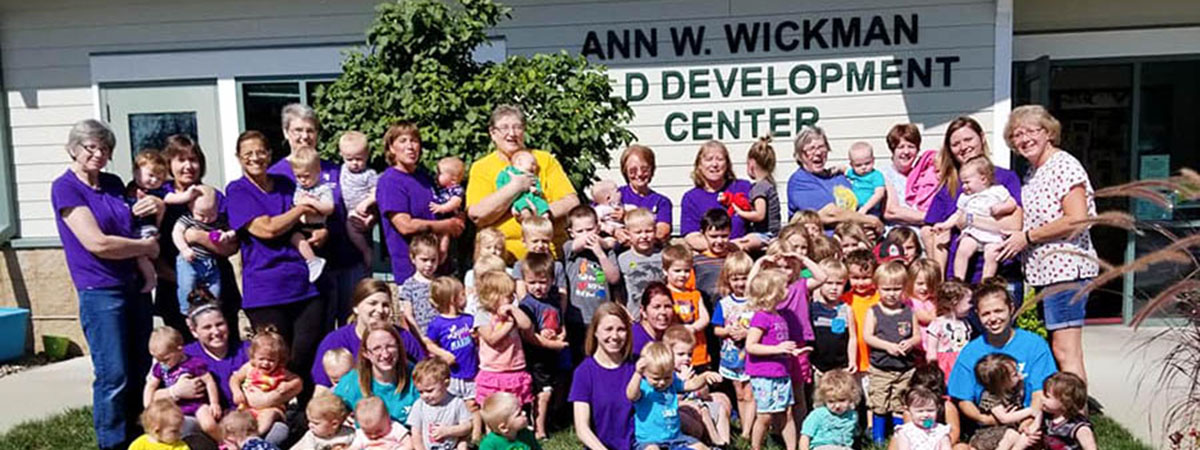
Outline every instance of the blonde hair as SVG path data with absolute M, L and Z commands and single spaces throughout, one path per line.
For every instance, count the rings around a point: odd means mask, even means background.
M 159 432 L 164 429 L 171 426 L 177 426 L 182 428 L 184 420 L 183 414 L 179 407 L 171 400 L 164 399 L 160 399 L 151 402 L 141 414 L 140 419 L 142 425 L 146 433 L 158 439 L 160 436 Z
M 354 368 L 354 356 L 347 348 L 335 348 L 327 351 L 322 355 L 322 366 L 328 373 L 327 367 L 343 363 L 347 364 L 350 368 Z
M 984 179 L 987 183 L 988 186 L 995 184 L 995 168 L 989 158 L 982 156 L 977 156 L 963 163 L 960 169 L 960 174 L 969 172 L 967 170 L 973 170 L 978 172 Z
M 604 179 L 606 180 L 599 180 L 590 187 L 592 199 L 598 203 L 600 203 L 601 197 L 604 197 L 604 202 L 609 201 L 612 195 L 618 193 L 618 187 L 615 181 Z
M 450 310 L 457 298 L 465 293 L 465 288 L 462 282 L 452 277 L 442 276 L 434 279 L 431 284 L 430 289 L 430 299 L 433 304 L 439 313 L 445 313 Z
M 748 275 L 753 267 L 754 263 L 750 256 L 743 251 L 736 250 L 727 255 L 719 275 L 718 284 L 718 294 L 722 297 L 732 294 L 732 288 L 730 280 L 733 276 L 740 275 Z
M 502 258 L 491 254 L 482 254 L 476 260 L 473 269 L 477 280 L 481 274 L 491 272 L 507 272 L 507 266 Z
M 486 398 L 481 406 L 480 415 L 484 423 L 492 430 L 498 430 L 501 425 L 520 407 L 520 403 L 514 395 L 508 392 L 499 391 L 492 394 Z
M 450 378 L 450 366 L 438 358 L 428 358 L 416 364 L 413 370 L 412 378 L 414 383 L 420 383 L 424 380 L 439 382 L 447 382 Z
M 316 150 L 310 147 L 301 147 L 292 150 L 292 154 L 287 157 L 289 164 L 294 171 L 301 170 L 307 170 L 320 171 L 320 157 Z
M 233 438 L 239 441 L 248 437 L 257 435 L 257 426 L 255 418 L 247 411 L 241 410 L 236 410 L 229 413 L 222 418 L 220 422 L 220 427 L 226 439 Z
M 485 228 L 478 231 L 475 237 L 475 244 L 473 258 L 474 260 L 478 261 L 482 252 L 484 247 L 492 245 L 499 244 L 502 248 L 505 244 L 506 238 L 502 231 L 494 228 Z
M 385 403 L 379 396 L 366 396 L 358 401 L 355 407 L 355 415 L 356 421 L 360 426 L 364 426 L 364 422 L 372 423 L 381 419 L 390 421 L 391 419 Z M 373 420 L 365 420 L 369 418 Z
M 640 354 L 639 363 L 645 360 L 645 372 L 659 375 L 674 375 L 674 356 L 667 344 L 664 342 L 651 342 L 642 349 Z
M 306 414 L 309 419 L 343 421 L 348 415 L 347 409 L 340 397 L 332 394 L 314 396 L 305 408 Z
M 461 182 L 465 169 L 465 165 L 462 159 L 455 156 L 447 156 L 438 160 L 436 167 L 439 173 L 447 173 L 452 175 Z
M 725 173 L 723 177 L 726 182 L 734 180 L 736 177 L 734 173 L 729 153 L 725 145 L 719 141 L 715 140 L 710 140 L 703 143 L 696 155 L 691 176 L 695 186 L 701 188 L 706 184 L 701 169 L 701 162 L 705 154 L 709 151 L 719 151 L 723 157 L 726 167 Z
M 338 140 L 338 147 L 340 151 L 347 147 L 352 147 L 352 150 L 366 150 L 368 145 L 368 137 L 362 132 L 355 130 L 351 130 L 343 133 Z
M 776 183 L 775 182 L 773 173 L 776 166 L 776 154 L 774 149 L 771 145 L 772 137 L 768 135 L 760 138 L 750 146 L 747 155 L 747 159 L 755 162 L 757 166 L 765 172 L 762 176 L 764 180 L 772 184 Z
M 1016 129 L 1022 125 L 1034 124 L 1046 130 L 1050 143 L 1056 146 L 1060 144 L 1061 123 L 1041 105 L 1025 105 L 1013 109 L 1006 124 L 1003 134 L 1005 141 L 1009 147 L 1015 149 L 1016 147 L 1013 141 L 1013 135 Z
M 158 175 L 165 180 L 169 172 L 166 160 L 159 151 L 152 149 L 143 149 L 136 155 L 135 162 L 135 168 L 140 171 L 149 170 L 150 173 Z
M 287 343 L 282 336 L 276 330 L 273 326 L 268 325 L 256 331 L 251 341 L 249 353 L 250 358 L 252 358 L 261 351 L 266 351 L 282 366 L 287 364 L 289 355 Z
M 184 340 L 182 334 L 177 330 L 168 326 L 160 326 L 153 330 L 149 338 L 149 348 L 153 354 L 158 350 L 165 350 L 168 348 L 182 348 Z
M 838 240 L 839 244 L 845 243 L 846 239 L 852 239 L 869 247 L 870 247 L 870 241 L 867 237 L 865 232 L 861 226 L 852 222 L 842 222 L 837 225 L 834 230 L 834 237 Z
M 649 223 L 652 227 L 656 222 L 656 218 L 654 214 L 647 209 L 639 207 L 631 210 L 626 213 L 624 217 L 624 223 L 628 228 L 634 224 L 643 223 Z
M 523 238 L 530 234 L 551 237 L 553 236 L 553 223 L 548 219 L 542 216 L 532 216 L 522 221 L 520 225 Z
M 848 267 L 839 259 L 831 257 L 823 259 L 818 263 L 825 272 L 828 280 L 838 275 L 843 279 L 848 276 Z
M 694 265 L 694 261 L 692 251 L 682 244 L 673 244 L 667 246 L 662 252 L 662 261 L 664 269 L 668 269 L 676 263 L 684 262 L 690 267 Z
M 499 271 L 489 271 L 477 276 L 476 284 L 476 288 L 479 299 L 479 306 L 484 310 L 490 313 L 496 313 L 499 308 L 506 302 L 512 302 L 516 289 L 516 285 L 514 280 L 510 276 L 503 272 Z
M 776 242 L 782 242 L 787 251 L 797 251 L 790 242 L 792 237 L 799 237 L 805 241 L 804 256 L 808 256 L 811 252 L 813 238 L 809 235 L 802 225 L 794 224 L 788 224 L 780 229 L 779 235 Z
M 898 283 L 903 286 L 908 286 L 908 270 L 904 263 L 898 260 L 894 260 L 885 263 L 876 268 L 873 278 L 876 286 L 882 286 L 886 284 Z
M 931 259 L 927 258 L 922 258 L 914 261 L 909 267 L 908 281 L 906 288 L 906 295 L 910 297 L 913 295 L 913 289 L 915 284 L 918 279 L 925 281 L 931 294 L 936 293 L 942 281 L 942 271 L 939 265 Z
M 777 305 L 785 299 L 787 288 L 787 277 L 782 271 L 771 269 L 760 271 L 750 283 L 747 290 L 749 307 L 757 311 L 774 311 Z
M 681 324 L 676 324 L 668 327 L 663 333 L 661 342 L 670 347 L 677 343 L 683 343 L 688 345 L 694 347 L 696 343 L 696 338 L 694 333 Z
M 824 227 L 819 214 L 815 210 L 805 209 L 797 212 L 793 215 L 790 221 L 793 224 L 814 224 L 820 227 Z
M 825 372 L 821 378 L 816 390 L 815 394 L 819 402 L 826 404 L 834 402 L 847 401 L 857 404 L 861 394 L 861 386 L 854 376 L 844 370 L 838 369 Z

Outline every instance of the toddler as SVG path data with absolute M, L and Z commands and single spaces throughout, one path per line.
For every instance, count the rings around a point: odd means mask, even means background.
M 747 173 L 753 184 L 749 192 L 750 210 L 734 207 L 735 213 L 746 221 L 746 235 L 734 241 L 737 246 L 747 251 L 759 250 L 764 247 L 779 234 L 781 226 L 781 207 L 777 189 L 773 174 L 776 164 L 776 155 L 771 143 L 770 135 L 758 139 L 750 148 L 747 155 Z
M 973 224 L 976 217 L 989 218 L 997 220 L 1014 212 L 1018 206 L 1015 200 L 1004 186 L 995 184 L 994 167 L 987 157 L 980 156 L 972 159 L 963 164 L 960 172 L 963 191 L 956 202 L 957 212 L 946 220 L 935 225 L 937 229 L 948 230 L 964 223 L 953 261 L 953 275 L 961 279 L 965 277 L 969 262 L 975 253 L 982 251 L 984 255 L 983 278 L 994 276 L 999 265 L 998 257 L 1004 234 L 994 229 L 984 229 Z
M 937 418 L 940 406 L 943 400 L 935 393 L 921 386 L 916 386 L 909 389 L 904 397 L 905 408 L 910 420 L 897 428 L 895 433 L 896 449 L 901 450 L 951 450 L 950 428 L 948 425 L 938 422 Z
M 879 295 L 879 303 L 868 310 L 864 319 L 863 337 L 869 347 L 869 369 L 868 406 L 873 413 L 872 436 L 876 443 L 883 443 L 890 416 L 892 425 L 900 425 L 904 408 L 902 393 L 909 383 L 915 363 L 914 351 L 920 343 L 920 335 L 917 331 L 917 323 L 911 308 L 904 303 L 903 293 L 908 271 L 900 261 L 891 261 L 879 267 L 875 273 L 875 282 Z
M 548 219 L 538 216 L 534 216 L 526 219 L 520 223 L 523 244 L 528 253 L 539 253 L 550 257 L 553 261 L 553 278 L 549 281 L 560 299 L 565 299 L 567 295 L 567 281 L 563 261 L 554 258 L 553 249 L 554 223 Z M 518 297 L 523 298 L 527 292 L 521 264 L 514 264 L 512 274 L 517 281 L 517 287 Z
M 924 365 L 916 368 L 908 386 L 909 390 L 919 387 L 926 389 L 935 394 L 938 399 L 938 408 L 936 418 L 937 423 L 945 423 L 949 428 L 948 434 L 951 445 L 958 444 L 961 431 L 960 416 L 957 402 L 947 395 L 947 387 L 946 378 L 940 368 L 933 365 Z M 912 417 L 906 411 L 905 422 L 912 422 Z
M 816 387 L 816 397 L 821 406 L 817 407 L 804 419 L 801 429 L 799 449 L 804 450 L 816 449 L 829 450 L 849 450 L 853 446 L 858 417 L 855 408 L 861 396 L 861 388 L 856 378 L 847 371 L 835 369 L 826 373 Z
M 196 286 L 204 286 L 214 297 L 219 298 L 222 287 L 220 273 L 215 255 L 202 245 L 189 245 L 185 237 L 187 230 L 197 229 L 208 233 L 209 239 L 212 243 L 230 242 L 236 238 L 236 232 L 227 229 L 227 225 L 218 212 L 218 200 L 215 190 L 210 187 L 201 185 L 194 188 L 198 194 L 189 204 L 190 214 L 181 215 L 172 231 L 172 240 L 179 252 L 176 259 L 177 295 L 180 311 L 185 317 L 191 304 L 187 301 L 188 295 Z
M 665 280 L 662 265 L 662 251 L 658 249 L 655 234 L 656 218 L 648 209 L 636 208 L 625 214 L 625 227 L 630 237 L 630 248 L 617 256 L 617 264 L 625 285 L 625 293 L 627 297 L 626 306 L 634 322 L 640 321 L 640 298 L 648 283 Z
M 707 349 L 706 328 L 711 320 L 703 293 L 695 288 L 692 282 L 693 257 L 692 253 L 685 245 L 675 244 L 664 249 L 662 257 L 664 270 L 666 274 L 667 282 L 674 303 L 673 308 L 678 322 L 682 324 L 696 336 L 696 343 L 693 355 L 693 366 L 704 367 L 711 361 Z
M 593 206 L 599 219 L 601 232 L 606 236 L 612 236 L 619 230 L 624 228 L 623 221 L 625 210 L 620 192 L 615 182 L 610 180 L 599 180 L 591 188 Z
M 292 446 L 290 450 L 336 450 L 343 449 L 352 443 L 355 432 L 353 428 L 344 424 L 348 416 L 345 405 L 341 399 L 334 394 L 314 396 L 309 402 L 305 409 L 308 425 L 308 430 L 300 440 Z
M 939 287 L 935 296 L 938 316 L 924 329 L 923 341 L 927 362 L 936 365 L 947 378 L 950 374 L 958 355 L 971 339 L 971 328 L 966 319 L 972 308 L 971 300 L 972 292 L 968 285 L 958 280 L 948 280 Z
M 451 378 L 449 365 L 437 359 L 426 359 L 417 364 L 413 371 L 412 379 L 420 395 L 419 399 L 413 406 L 409 414 L 407 425 L 414 435 L 412 440 L 413 448 L 417 450 L 465 450 L 473 429 L 472 416 L 463 400 L 449 393 Z
M 993 415 L 998 425 L 980 427 L 972 437 L 969 443 L 972 447 L 980 450 L 1024 448 L 1028 445 L 1028 439 L 1022 431 L 1036 420 L 1036 411 L 1029 407 L 1023 407 L 1025 386 L 1017 361 L 1010 356 L 1002 353 L 992 353 L 979 360 L 975 367 L 975 376 L 984 389 L 979 401 L 978 408 L 982 413 Z
M 910 228 L 902 226 L 898 226 L 891 229 L 885 236 L 884 241 L 887 245 L 895 245 L 901 249 L 901 255 L 906 263 L 911 265 L 914 261 L 922 256 L 922 249 L 918 234 Z
M 288 354 L 287 345 L 282 336 L 270 326 L 256 332 L 251 341 L 248 362 L 231 375 L 230 380 L 231 395 L 239 410 L 248 410 L 253 416 L 257 425 L 257 435 L 265 435 L 276 421 L 284 420 L 285 405 L 300 391 L 302 380 L 286 369 Z M 272 396 L 266 394 L 276 391 L 292 395 Z M 277 397 L 274 402 L 270 397 Z
M 675 370 L 675 358 L 665 343 L 653 342 L 642 349 L 641 355 L 636 364 L 635 372 L 626 386 L 625 394 L 634 405 L 634 431 L 637 450 L 674 450 L 685 448 L 696 450 L 706 450 L 708 447 L 689 436 L 682 433 L 679 412 L 679 395 L 697 389 L 706 385 L 707 377 L 694 377 L 686 383 L 677 376 Z
M 1058 372 L 1045 380 L 1043 387 L 1044 398 L 1042 403 L 1043 419 L 1043 440 L 1047 449 L 1065 449 L 1097 450 L 1097 446 L 1092 426 L 1086 414 L 1087 404 L 1087 390 L 1085 382 L 1077 375 L 1067 372 Z
M 854 316 L 855 339 L 858 347 L 856 351 L 858 368 L 857 373 L 864 374 L 869 370 L 869 357 L 868 346 L 864 339 L 864 321 L 868 310 L 879 303 L 880 296 L 875 284 L 874 275 L 877 268 L 876 258 L 867 250 L 857 250 L 845 256 L 845 264 L 847 268 L 847 278 L 850 290 L 842 296 L 842 301 L 850 306 Z
M 419 330 L 424 330 L 437 314 L 436 310 L 430 300 L 430 285 L 436 273 L 441 257 L 438 237 L 430 233 L 426 232 L 414 236 L 409 243 L 409 256 L 415 269 L 414 273 L 395 289 L 396 300 L 401 307 L 411 311 Z
M 839 259 L 827 258 L 819 263 L 826 276 L 826 280 L 813 294 L 810 311 L 814 335 L 813 350 L 810 359 L 815 369 L 814 384 L 820 387 L 824 381 L 824 374 L 839 370 L 846 370 L 851 374 L 857 372 L 857 332 L 851 307 L 841 300 L 847 278 L 847 268 Z
M 864 229 L 856 223 L 850 222 L 842 222 L 837 225 L 834 230 L 833 237 L 840 247 L 842 255 L 847 255 L 856 250 L 866 250 L 870 251 L 873 247 L 873 241 Z
M 520 333 L 529 331 L 532 327 L 531 321 L 515 303 L 515 283 L 510 276 L 502 272 L 493 271 L 481 274 L 478 281 L 478 288 L 480 312 L 476 315 L 473 324 L 478 335 L 480 369 L 476 377 L 476 401 L 480 403 L 494 392 L 510 392 L 524 404 L 532 403 L 532 377 L 526 370 L 526 362 L 521 340 Z
M 702 216 L 700 223 L 700 234 L 705 247 L 695 255 L 693 268 L 696 288 L 704 294 L 706 299 L 713 299 L 718 298 L 717 288 L 719 276 L 724 260 L 730 251 L 738 248 L 730 243 L 729 237 L 732 230 L 732 221 L 729 215 L 719 209 L 711 209 Z
M 461 185 L 465 169 L 464 162 L 459 158 L 452 156 L 441 158 L 437 163 L 437 177 L 434 192 L 434 203 L 429 206 L 436 218 L 443 219 L 452 217 L 458 213 L 465 203 L 465 188 Z M 451 237 L 443 234 L 440 239 L 440 250 L 443 255 L 449 254 Z
M 905 292 L 909 305 L 913 310 L 919 325 L 922 329 L 930 324 L 937 315 L 936 300 L 936 293 L 942 281 L 943 270 L 933 259 L 923 258 L 908 263 L 909 269 L 909 277 Z
M 322 367 L 331 382 L 331 386 L 336 386 L 342 377 L 355 367 L 355 361 L 354 356 L 347 348 L 336 348 L 326 351 L 322 356 Z M 325 386 L 318 386 L 319 389 Z
M 476 393 L 475 380 L 479 365 L 476 341 L 473 335 L 474 318 L 465 312 L 467 300 L 464 288 L 461 282 L 451 277 L 438 277 L 432 283 L 430 289 L 430 298 L 439 313 L 433 318 L 426 329 L 426 335 L 434 344 L 455 356 L 449 377 L 450 383 L 448 389 L 449 393 L 464 400 L 470 409 L 476 409 Z
M 182 441 L 184 418 L 179 407 L 169 400 L 161 399 L 149 403 L 141 415 L 141 423 L 145 433 L 132 442 L 128 449 L 133 450 L 189 450 L 188 445 Z
M 751 378 L 751 384 L 757 408 L 757 416 L 754 421 L 751 438 L 752 450 L 759 450 L 769 427 L 778 428 L 781 424 L 782 436 L 787 448 L 796 448 L 797 439 L 796 426 L 792 410 L 795 400 L 793 395 L 792 378 L 789 373 L 790 361 L 803 354 L 812 351 L 811 347 L 804 347 L 789 338 L 788 324 L 776 310 L 786 297 L 788 279 L 786 273 L 773 269 L 767 269 L 756 274 L 750 281 L 748 292 L 750 306 L 755 312 L 747 332 L 746 345 L 747 356 L 746 372 Z
M 159 389 L 172 387 L 184 376 L 200 379 L 205 385 L 207 393 L 206 398 L 180 399 L 175 400 L 182 414 L 195 417 L 202 429 L 207 433 L 216 433 L 218 420 L 221 415 L 220 392 L 216 381 L 203 360 L 188 356 L 183 350 L 183 337 L 177 330 L 163 325 L 152 332 L 149 342 L 149 352 L 154 362 L 145 383 L 143 395 L 143 406 L 149 406 L 153 401 L 155 392 Z
M 511 208 L 511 212 L 514 217 L 524 217 L 523 214 L 541 216 L 549 218 L 549 204 L 546 199 L 539 178 L 540 171 L 537 159 L 533 153 L 525 150 L 520 150 L 510 155 L 510 164 L 496 176 L 496 189 L 502 188 L 510 182 L 513 177 L 525 175 L 532 177 L 534 181 L 533 185 L 526 191 L 517 196 L 513 201 Z
M 528 420 L 521 407 L 522 403 L 513 394 L 505 392 L 496 392 L 490 396 L 483 402 L 481 413 L 483 420 L 491 431 L 482 440 L 479 444 L 479 450 L 507 450 L 520 449 L 541 450 L 540 445 L 534 435 L 528 428 Z
M 553 392 L 559 381 L 567 379 L 571 369 L 569 359 L 563 360 L 568 344 L 561 319 L 562 297 L 558 295 L 558 290 L 553 281 L 555 277 L 555 265 L 549 254 L 530 252 L 518 266 L 528 292 L 520 301 L 520 308 L 531 320 L 533 327 L 525 336 L 525 350 L 528 370 L 531 375 L 536 400 L 535 417 L 535 434 L 540 440 L 546 437 L 546 424 Z M 544 218 L 528 218 L 527 223 Z
M 185 204 L 197 195 L 195 190 L 191 188 L 183 192 L 170 192 L 164 185 L 168 177 L 168 167 L 166 161 L 157 150 L 143 150 L 135 157 L 133 180 L 128 184 L 125 201 L 131 207 L 143 198 L 150 196 L 161 198 L 167 204 Z M 135 217 L 134 223 L 136 235 L 142 239 L 157 237 L 159 233 L 158 225 L 162 220 L 164 212 L 160 211 L 157 215 L 142 217 Z M 144 256 L 137 258 L 137 266 L 144 284 L 139 292 L 150 293 L 157 285 L 157 274 L 150 258 Z
M 809 257 L 815 261 L 819 261 L 830 258 L 843 259 L 843 254 L 840 247 L 833 237 L 822 235 L 810 237 L 810 242 Z
M 252 414 L 246 411 L 233 411 L 225 416 L 220 423 L 223 439 L 222 447 L 240 450 L 280 450 L 277 446 L 259 437 L 255 419 Z
M 287 159 L 294 173 L 296 184 L 293 200 L 294 205 L 308 205 L 317 209 L 317 214 L 306 214 L 301 216 L 298 227 L 299 231 L 291 235 L 291 244 L 296 247 L 305 260 L 308 267 L 308 280 L 313 283 L 320 277 L 326 262 L 324 258 L 318 257 L 308 239 L 312 231 L 325 228 L 325 219 L 334 212 L 334 207 L 332 187 L 322 181 L 319 155 L 314 149 L 305 147 L 296 149 Z
M 791 220 L 791 224 L 799 224 L 809 236 L 812 237 L 824 235 L 824 226 L 819 214 L 815 210 L 803 209 L 794 214 Z
M 712 320 L 715 336 L 722 339 L 718 373 L 732 382 L 737 400 L 739 416 L 742 420 L 742 438 L 749 439 L 755 412 L 755 405 L 749 377 L 745 372 L 745 338 L 754 312 L 750 309 L 745 295 L 748 282 L 748 276 L 753 266 L 753 260 L 745 253 L 739 250 L 730 254 L 726 259 L 721 272 L 718 292 L 724 295 L 715 305 Z
M 875 169 L 875 159 L 871 145 L 861 140 L 852 144 L 849 150 L 849 155 L 851 170 L 846 171 L 846 176 L 850 183 L 858 205 L 857 212 L 861 214 L 870 214 L 879 215 L 885 194 L 885 179 L 881 172 Z
M 692 365 L 691 360 L 695 339 L 691 332 L 681 325 L 672 325 L 664 331 L 662 341 L 673 354 L 676 376 L 686 384 L 697 378 L 704 380 L 697 389 L 687 392 L 680 400 L 679 409 L 683 433 L 700 438 L 707 437 L 707 441 L 717 446 L 726 446 L 730 441 L 730 413 L 732 405 L 727 395 L 721 392 L 710 392 L 707 386 L 719 383 L 723 377 L 715 371 L 698 371 Z
M 506 253 L 504 233 L 494 228 L 485 228 L 476 232 L 472 258 L 473 264 L 472 268 L 467 270 L 463 280 L 468 302 L 466 313 L 472 315 L 476 313 L 478 304 L 475 286 L 476 274 L 483 274 L 485 268 L 494 268 L 495 264 L 488 264 L 484 266 L 480 264 L 487 255 L 499 259 L 498 266 L 499 270 L 509 271 L 505 259 Z
M 568 301 L 565 320 L 567 324 L 569 345 L 573 349 L 583 350 L 587 326 L 591 321 L 595 311 L 602 304 L 613 300 L 611 285 L 621 281 L 621 273 L 616 264 L 616 255 L 610 250 L 605 249 L 599 231 L 597 215 L 591 207 L 586 205 L 578 205 L 570 210 L 567 216 L 568 230 L 570 240 L 564 244 L 565 264 L 565 274 L 567 283 Z M 583 352 L 577 350 L 573 355 L 574 363 L 583 359 Z
M 371 395 L 358 401 L 355 408 L 355 417 L 358 428 L 348 450 L 365 450 L 369 449 L 388 450 L 399 450 L 413 448 L 409 431 L 405 426 L 391 419 L 383 399 Z
M 370 155 L 367 136 L 360 131 L 347 131 L 339 138 L 338 145 L 340 155 L 343 160 L 339 175 L 339 180 L 344 208 L 350 216 L 358 218 L 360 220 L 348 220 L 350 228 L 347 232 L 349 240 L 361 254 L 366 267 L 371 267 L 373 260 L 370 232 L 366 225 L 372 223 L 372 209 L 375 205 L 375 193 L 379 177 L 378 173 L 369 167 Z

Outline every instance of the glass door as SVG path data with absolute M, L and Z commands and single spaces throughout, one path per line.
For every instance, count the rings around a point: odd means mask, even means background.
M 112 127 L 117 136 L 117 146 L 114 150 L 113 161 L 113 170 L 124 179 L 129 179 L 132 173 L 132 162 L 137 153 L 146 149 L 161 150 L 166 137 L 175 134 L 186 134 L 197 140 L 206 157 L 206 168 L 205 183 L 215 186 L 225 186 L 226 180 L 222 172 L 223 151 L 220 144 L 219 136 L 216 87 L 215 82 L 205 83 L 101 86 L 101 100 L 104 118 Z

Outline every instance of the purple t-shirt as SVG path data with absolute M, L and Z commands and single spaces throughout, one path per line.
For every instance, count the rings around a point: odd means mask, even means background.
M 817 211 L 829 204 L 837 204 L 837 198 L 834 194 L 835 189 L 842 188 L 853 199 L 852 187 L 843 173 L 832 172 L 824 176 L 818 176 L 799 167 L 790 177 L 787 186 L 787 194 L 789 217 L 801 210 L 810 210 Z
M 347 349 L 356 359 L 361 345 L 361 338 L 356 332 L 356 323 L 349 323 L 329 333 L 319 344 L 310 373 L 314 383 L 321 386 L 332 387 L 333 385 L 322 365 L 322 357 L 327 351 L 339 348 Z M 408 330 L 397 327 L 408 361 L 415 363 L 425 358 L 426 354 L 420 343 Z
M 790 339 L 787 321 L 780 315 L 759 311 L 754 314 L 750 322 L 750 327 L 765 330 L 759 344 L 766 345 L 776 345 Z M 788 376 L 788 357 L 782 355 L 774 356 L 758 356 L 748 353 L 745 368 L 746 374 L 754 377 L 775 378 Z
M 62 242 L 68 267 L 77 290 L 126 287 L 134 280 L 134 258 L 119 260 L 103 259 L 89 252 L 64 222 L 62 213 L 65 208 L 85 207 L 90 210 L 101 232 L 107 235 L 135 238 L 130 207 L 124 202 L 124 187 L 119 177 L 106 173 L 100 173 L 98 181 L 99 189 L 94 189 L 83 183 L 72 171 L 68 170 L 53 182 L 51 196 L 58 233 Z
M 381 214 L 385 238 L 392 265 L 393 274 L 396 280 L 404 280 L 411 276 L 415 271 L 409 256 L 409 237 L 401 234 L 390 221 L 391 214 L 402 213 L 410 215 L 413 219 L 435 220 L 428 206 L 433 200 L 433 192 L 434 180 L 422 169 L 417 169 L 416 173 L 406 173 L 390 166 L 380 177 L 376 190 L 377 204 Z
M 956 195 L 951 196 L 947 187 L 943 186 L 935 195 L 925 216 L 925 223 L 930 224 L 935 224 L 946 220 L 957 212 L 957 201 L 962 192 L 961 185 Z M 997 167 L 994 174 L 995 184 L 1003 185 L 1019 206 L 1022 205 L 1020 179 L 1016 173 L 1010 170 Z M 973 262 L 968 268 L 968 279 L 975 283 L 980 281 L 982 277 L 983 259 L 982 252 L 972 258 Z M 952 231 L 948 253 L 952 258 L 958 247 L 960 233 L 957 228 Z M 1017 269 L 1019 262 L 1018 256 L 1003 262 L 999 269 L 999 273 Z M 947 264 L 946 276 L 953 276 L 953 264 Z
M 808 295 L 807 279 L 801 278 L 790 286 L 784 301 L 777 306 L 777 312 L 785 321 L 788 328 L 788 339 L 800 344 L 815 339 L 810 318 L 810 313 Z
M 210 372 L 204 360 L 200 358 L 191 356 L 185 352 L 185 359 L 177 366 L 169 369 L 160 363 L 156 362 L 152 365 L 151 374 L 161 382 L 161 388 L 168 388 L 177 383 L 182 376 L 187 375 L 198 378 Z M 208 400 L 206 396 L 198 398 L 188 398 L 176 400 L 177 404 L 185 415 L 194 415 L 201 406 L 207 404 Z
M 427 327 L 427 336 L 441 347 L 454 355 L 456 363 L 452 368 L 451 377 L 462 380 L 473 380 L 478 372 L 479 363 L 477 349 L 472 333 L 474 326 L 474 317 L 470 315 L 460 315 L 454 318 L 447 318 L 439 314 L 433 318 Z
M 633 404 L 620 390 L 627 385 L 635 370 L 635 363 L 627 360 L 615 369 L 603 368 L 592 357 L 588 357 L 576 368 L 567 401 L 586 403 L 591 407 L 591 426 L 596 435 L 606 448 L 616 450 L 632 449 L 634 442 L 634 411 Z
M 647 345 L 656 341 L 645 329 L 642 323 L 636 322 L 631 325 L 632 331 L 632 351 L 633 355 L 638 356 L 641 354 L 641 350 Z
M 323 160 L 319 162 L 321 167 L 321 182 L 331 187 L 334 199 L 334 212 L 325 221 L 329 236 L 324 246 L 317 250 L 323 255 L 327 257 L 333 268 L 344 268 L 352 266 L 362 261 L 362 256 L 349 240 L 347 232 L 347 212 L 342 197 L 340 181 L 341 166 L 335 163 Z M 295 181 L 294 172 L 286 159 L 282 159 L 268 169 L 268 173 L 283 176 Z
M 661 223 L 672 224 L 673 205 L 669 198 L 652 190 L 645 196 L 640 195 L 627 185 L 619 188 L 621 195 L 622 204 L 631 205 L 649 210 L 656 218 L 656 223 Z
M 681 204 L 681 212 L 680 233 L 684 235 L 694 232 L 699 232 L 701 219 L 708 210 L 713 209 L 728 210 L 726 206 L 721 205 L 717 198 L 721 192 L 745 194 L 748 200 L 752 184 L 746 180 L 736 179 L 717 192 L 709 192 L 702 188 L 698 187 L 691 189 L 684 194 Z M 745 233 L 746 224 L 741 217 L 735 215 L 732 219 L 731 239 L 742 237 Z
M 296 276 L 308 272 L 307 265 L 297 249 L 290 242 L 290 233 L 285 233 L 273 239 L 262 239 L 250 234 L 248 227 L 252 221 L 263 216 L 278 216 L 291 209 L 295 186 L 290 179 L 276 175 L 267 175 L 273 183 L 273 191 L 265 192 L 245 177 L 230 182 L 225 190 L 230 200 L 228 211 L 230 228 L 238 230 L 243 266 L 243 308 L 256 308 L 281 305 L 307 300 L 319 295 L 307 276 Z
M 184 353 L 190 356 L 192 360 L 204 361 L 217 383 L 219 389 L 223 407 L 227 408 L 233 405 L 229 381 L 232 375 L 248 361 L 249 347 L 249 342 L 244 342 L 234 350 L 227 352 L 224 358 L 217 359 L 208 354 L 197 341 L 184 346 Z

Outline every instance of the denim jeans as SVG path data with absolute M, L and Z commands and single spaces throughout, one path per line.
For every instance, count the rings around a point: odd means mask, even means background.
M 151 362 L 147 349 L 152 323 L 152 315 L 149 297 L 129 288 L 86 289 L 79 292 L 79 302 L 81 323 L 91 354 L 95 378 L 93 385 L 93 422 L 99 446 L 105 448 L 126 445 L 138 435 L 138 416 L 142 408 L 142 387 Z
M 221 275 L 215 258 L 198 256 L 189 262 L 181 255 L 176 257 L 176 266 L 177 288 L 176 294 L 180 312 L 186 317 L 190 306 L 188 299 L 189 295 L 196 286 L 203 284 L 214 297 L 220 299 L 221 289 Z

